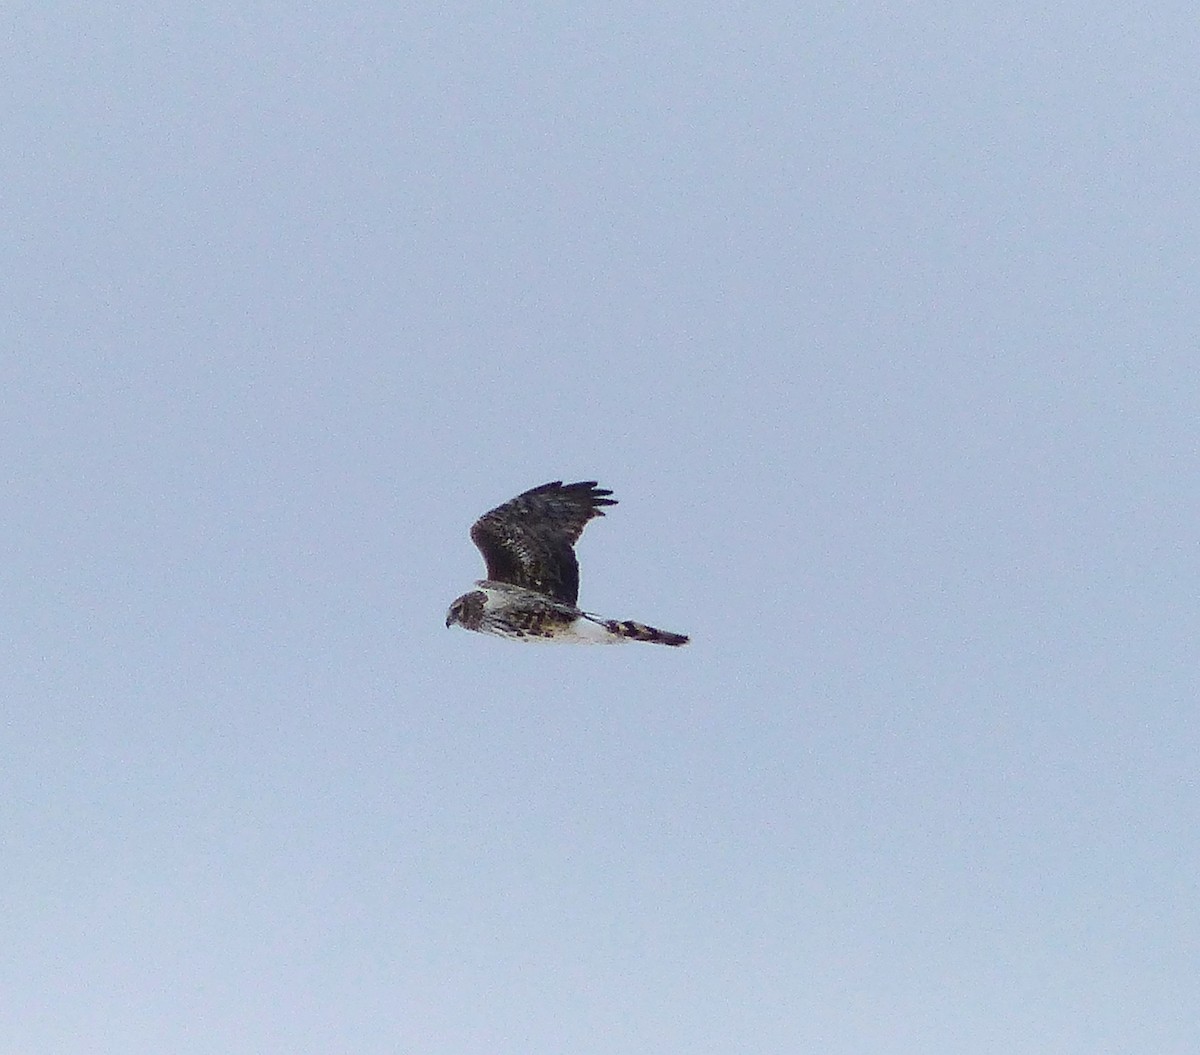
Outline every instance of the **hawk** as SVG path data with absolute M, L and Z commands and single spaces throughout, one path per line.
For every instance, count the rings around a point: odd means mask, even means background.
M 525 492 L 481 516 L 471 528 L 470 536 L 484 557 L 488 577 L 451 604 L 446 619 L 446 627 L 457 623 L 470 630 L 521 640 L 542 640 L 581 643 L 614 643 L 632 640 L 679 646 L 686 644 L 690 638 L 630 620 L 605 619 L 577 608 L 579 573 L 573 548 L 588 520 L 605 514 L 601 507 L 616 505 L 610 490 L 598 488 L 594 480 L 566 484 L 555 480 Z

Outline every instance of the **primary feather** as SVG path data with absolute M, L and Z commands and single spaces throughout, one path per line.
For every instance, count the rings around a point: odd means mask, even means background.
M 597 488 L 595 480 L 564 485 L 559 481 L 553 481 L 527 491 L 484 514 L 472 527 L 470 535 L 484 557 L 489 580 L 518 585 L 569 604 L 575 604 L 578 596 L 579 574 L 573 547 L 589 519 L 604 515 L 602 507 L 616 504 L 610 490 Z
M 527 491 L 482 515 L 471 528 L 471 536 L 484 558 L 488 577 L 450 606 L 445 625 L 459 624 L 471 630 L 515 639 L 613 643 L 634 640 L 677 646 L 688 643 L 689 637 L 661 630 L 632 620 L 609 620 L 578 609 L 579 570 L 573 547 L 590 519 L 604 515 L 603 507 L 616 504 L 609 491 L 588 480 L 570 484 L 553 481 Z

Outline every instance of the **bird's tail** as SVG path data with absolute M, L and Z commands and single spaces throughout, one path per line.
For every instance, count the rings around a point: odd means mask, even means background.
M 588 616 L 593 621 L 604 627 L 610 633 L 620 638 L 680 647 L 690 641 L 688 636 L 666 631 L 631 620 L 614 620 Z

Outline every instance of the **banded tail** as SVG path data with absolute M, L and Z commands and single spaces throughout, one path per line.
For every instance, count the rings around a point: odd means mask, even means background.
M 688 636 L 666 631 L 631 620 L 595 619 L 598 623 L 616 637 L 671 646 L 681 646 L 690 642 Z

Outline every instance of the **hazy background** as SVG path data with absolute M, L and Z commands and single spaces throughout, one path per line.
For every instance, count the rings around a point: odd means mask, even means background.
M 0 1050 L 18 1055 L 101 1053 L 569 1053 L 1194 1053 L 1200 1016 L 1198 373 L 1200 22 L 1193 4 L 739 4 L 9 4 L 3 16 L 0 640 Z M 446 605 L 483 572 L 466 532 L 479 512 L 553 478 L 597 479 L 622 501 L 581 540 L 584 605 L 694 635 L 687 649 L 525 647 L 443 628 Z

